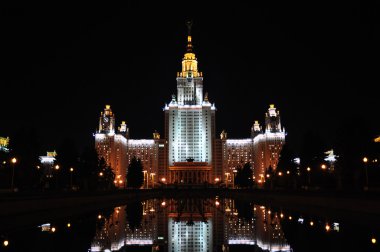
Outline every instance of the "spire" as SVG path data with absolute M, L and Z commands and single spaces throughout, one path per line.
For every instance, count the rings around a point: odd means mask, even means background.
M 187 44 L 187 52 L 190 52 L 191 53 L 193 48 L 192 43 L 191 31 L 192 25 L 192 21 L 188 21 L 186 24 L 188 28 Z

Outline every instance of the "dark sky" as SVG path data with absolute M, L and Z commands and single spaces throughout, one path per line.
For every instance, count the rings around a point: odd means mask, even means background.
M 163 134 L 164 118 L 162 108 L 176 90 L 176 72 L 180 71 L 182 58 L 186 45 L 186 20 L 193 19 L 193 41 L 200 69 L 204 74 L 204 89 L 217 107 L 217 133 L 226 128 L 230 138 L 249 137 L 252 124 L 255 119 L 263 122 L 266 109 L 273 102 L 281 112 L 282 122 L 288 133 L 288 141 L 297 149 L 303 133 L 311 128 L 323 135 L 326 143 L 330 144 L 338 124 L 344 118 L 360 114 L 380 135 L 379 103 L 380 95 L 376 89 L 379 84 L 379 10 L 372 6 L 361 6 L 357 4 L 332 5 L 252 6 L 248 3 L 218 4 L 207 6 L 203 3 L 187 2 L 175 4 L 129 2 L 125 7 L 97 5 L 79 6 L 29 6 L 7 7 L 1 9 L 1 101 L 0 137 L 10 135 L 20 127 L 35 128 L 40 132 L 45 150 L 52 150 L 66 137 L 74 138 L 79 148 L 93 144 L 92 134 L 97 128 L 99 114 L 105 104 L 110 104 L 116 116 L 117 124 L 123 120 L 127 121 L 132 138 L 151 138 L 155 128 Z

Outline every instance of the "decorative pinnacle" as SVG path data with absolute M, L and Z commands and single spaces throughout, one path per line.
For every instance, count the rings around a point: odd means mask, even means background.
M 188 36 L 191 36 L 191 30 L 193 22 L 191 21 L 187 21 L 186 24 L 188 28 Z
M 192 52 L 193 47 L 192 44 L 191 30 L 193 22 L 192 21 L 188 21 L 186 24 L 188 28 L 187 47 L 187 52 Z

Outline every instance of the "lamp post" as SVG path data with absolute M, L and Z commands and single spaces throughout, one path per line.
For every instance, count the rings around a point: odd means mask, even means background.
M 310 177 L 311 168 L 309 167 L 307 167 L 308 179 L 308 183 L 310 187 L 311 181 L 311 177 L 310 179 L 311 175 Z
M 144 184 L 143 188 L 147 188 L 147 178 L 146 180 L 147 174 L 147 170 L 143 170 L 144 178 Z
M 14 187 L 14 172 L 15 164 L 17 163 L 17 159 L 15 157 L 11 159 L 12 167 L 12 172 L 11 185 L 11 189 L 13 193 Z
M 235 188 L 235 180 L 237 171 L 235 168 L 233 171 L 233 188 Z
M 73 187 L 72 177 L 73 171 L 74 173 L 74 168 L 71 167 L 70 170 L 70 187 L 71 191 Z
M 364 189 L 364 190 L 368 190 L 368 176 L 367 165 L 368 159 L 369 158 L 365 157 L 363 159 L 365 171 L 365 175 L 366 183 Z
M 61 167 L 57 164 L 58 165 L 54 165 L 56 166 L 54 167 L 57 172 L 56 175 L 56 187 L 58 190 L 58 171 L 60 168 Z
M 150 174 L 152 178 L 151 177 L 152 184 L 152 188 L 154 188 L 154 179 L 155 173 L 150 173 Z
M 230 173 L 229 172 L 225 172 L 226 178 L 225 185 L 226 183 L 226 188 L 228 188 L 228 184 L 229 178 Z

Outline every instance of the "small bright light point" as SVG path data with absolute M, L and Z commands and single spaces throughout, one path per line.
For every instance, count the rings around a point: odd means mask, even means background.
M 287 171 L 287 174 L 290 174 L 290 171 Z
M 314 222 L 312 221 L 310 221 L 310 226 L 313 226 L 314 224 Z
M 328 225 L 327 223 L 325 227 L 326 231 L 329 231 L 330 229 L 329 223 Z
M 14 164 L 18 161 L 17 160 L 16 158 L 12 158 L 11 162 Z
M 376 238 L 372 238 L 371 241 L 372 244 L 376 244 L 377 241 Z
M 103 218 L 102 217 L 99 213 L 98 218 L 99 219 Z
M 53 226 L 51 229 L 52 232 L 55 232 L 56 230 L 55 226 L 54 228 Z
M 166 206 L 166 202 L 164 200 L 161 204 L 161 206 Z
M 272 211 L 268 210 L 268 214 L 271 214 L 271 212 Z
M 280 218 L 283 218 L 284 216 L 284 214 L 282 212 L 280 215 Z
M 9 241 L 8 240 L 4 240 L 3 244 L 5 247 L 9 245 Z
M 289 216 L 289 220 L 292 220 L 292 216 Z
M 103 172 L 101 172 L 100 171 L 99 176 L 103 176 Z
M 218 206 L 220 205 L 219 201 L 215 201 L 215 205 Z
M 322 164 L 321 167 L 323 170 L 327 168 L 325 164 Z
M 254 207 L 254 211 L 256 211 L 256 207 Z
M 70 168 L 70 172 L 73 172 L 74 170 L 74 168 Z
M 67 227 L 70 228 L 71 226 L 70 222 L 69 224 L 68 222 Z
M 368 158 L 366 157 L 364 157 L 363 160 L 364 163 L 367 163 L 368 162 Z
M 271 176 L 268 174 L 265 176 L 268 178 Z
M 307 168 L 308 173 L 311 169 L 310 167 L 307 167 Z
M 278 175 L 281 176 L 282 176 L 282 172 L 279 172 Z

